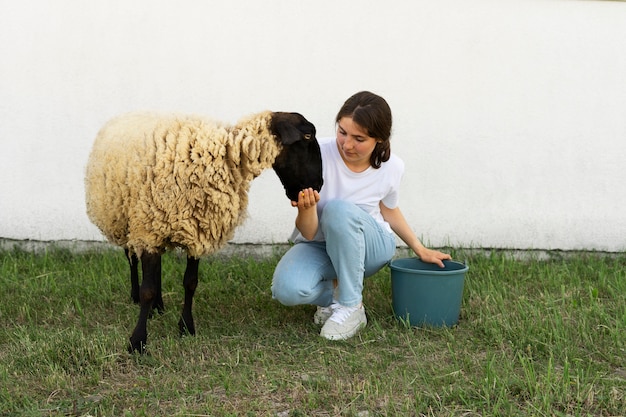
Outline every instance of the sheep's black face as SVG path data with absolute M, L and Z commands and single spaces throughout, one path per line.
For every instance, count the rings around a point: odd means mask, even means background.
M 299 192 L 307 187 L 320 191 L 323 184 L 321 155 L 319 145 L 315 136 L 315 126 L 298 113 L 286 113 L 278 112 L 272 114 L 271 130 L 279 142 L 283 145 L 283 149 L 276 159 L 273 166 L 285 190 L 287 197 L 292 201 L 297 201 Z

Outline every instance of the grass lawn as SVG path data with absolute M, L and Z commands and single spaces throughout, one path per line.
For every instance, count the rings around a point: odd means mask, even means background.
M 80 253 L 53 247 L 39 253 L 0 249 L 0 416 L 380 416 L 625 416 L 626 408 L 626 255 L 550 253 L 548 259 L 518 259 L 504 252 L 453 252 L 455 259 L 466 260 L 471 267 L 466 277 L 460 323 L 452 328 L 410 328 L 393 317 L 389 268 L 366 280 L 364 298 L 369 324 L 357 337 L 344 342 L 331 342 L 319 337 L 312 306 L 284 307 L 271 299 L 270 282 L 279 254 L 258 259 L 247 257 L 215 257 L 200 261 L 200 283 L 193 306 L 198 336 L 178 338 L 177 323 L 183 296 L 181 283 L 185 260 L 177 253 L 164 255 L 163 282 L 166 312 L 149 320 L 148 355 L 128 355 L 125 346 L 138 316 L 138 307 L 131 302 L 127 266 L 121 250 L 94 250 Z

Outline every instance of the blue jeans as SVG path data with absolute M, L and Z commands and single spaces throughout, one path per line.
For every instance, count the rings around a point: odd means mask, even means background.
M 272 287 L 273 298 L 285 305 L 311 304 L 326 307 L 333 302 L 333 280 L 337 279 L 338 283 L 336 301 L 345 306 L 355 306 L 362 302 L 363 279 L 373 275 L 389 262 L 395 252 L 395 236 L 380 225 L 366 212 L 354 204 L 339 200 L 332 200 L 327 203 L 319 220 L 319 225 L 325 237 L 325 242 L 307 241 L 296 243 L 280 260 L 274 272 Z

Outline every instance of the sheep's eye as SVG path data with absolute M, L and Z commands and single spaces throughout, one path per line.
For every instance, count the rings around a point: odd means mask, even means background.
M 310 140 L 312 136 L 311 134 L 305 134 L 304 137 L 306 140 Z

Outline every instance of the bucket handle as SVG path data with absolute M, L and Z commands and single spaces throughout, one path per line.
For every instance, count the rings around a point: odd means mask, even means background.
M 467 259 L 462 261 L 461 260 L 457 260 L 454 262 L 458 262 L 461 263 L 466 266 L 469 266 Z M 382 266 L 384 267 L 386 266 L 389 267 L 393 259 L 392 259 L 388 261 Z M 421 259 L 420 258 L 416 256 L 413 258 L 419 259 Z M 454 259 L 449 259 L 452 260 Z

